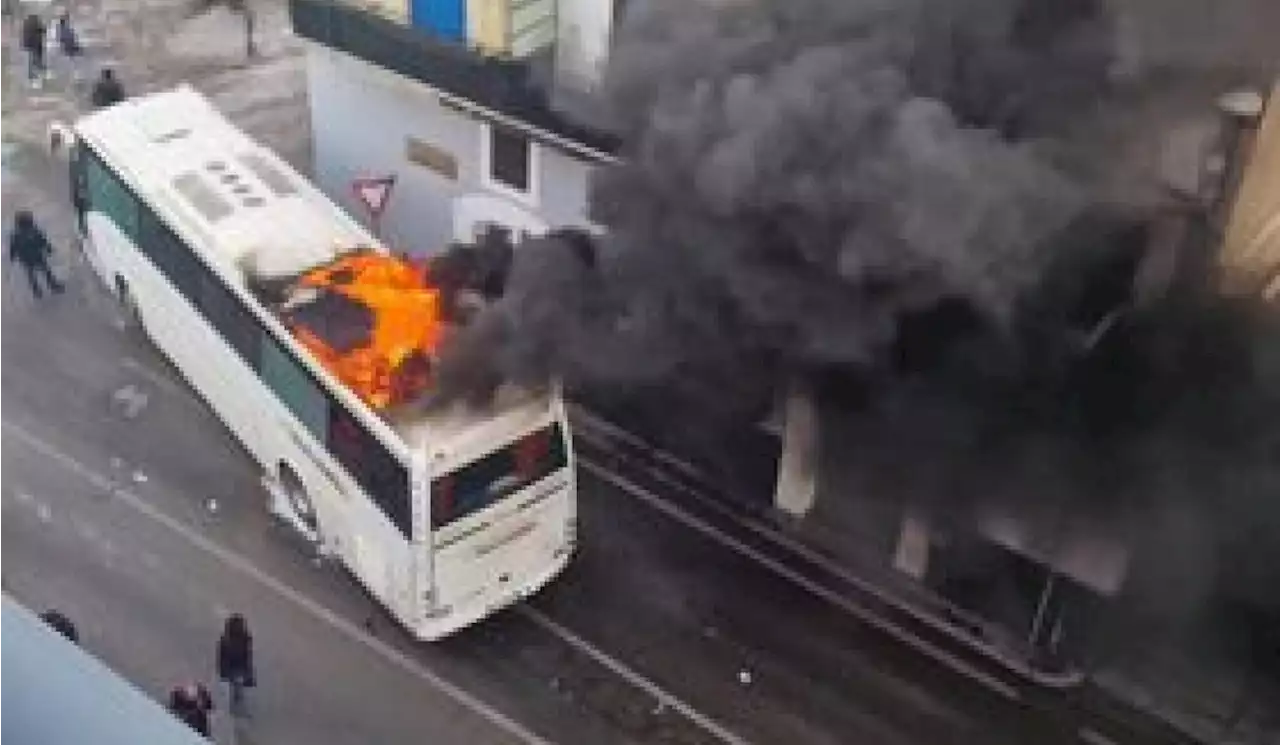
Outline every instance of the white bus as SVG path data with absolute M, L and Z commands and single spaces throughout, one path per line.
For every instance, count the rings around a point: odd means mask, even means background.
M 231 125 L 201 94 L 185 86 L 124 102 L 80 119 L 71 129 L 70 161 L 73 200 L 83 217 L 85 257 L 153 341 L 262 467 L 271 510 L 340 561 L 418 639 L 440 639 L 539 589 L 566 567 L 576 542 L 576 479 L 564 402 L 556 385 L 535 391 L 503 384 L 487 405 L 421 406 L 419 400 L 372 406 L 303 343 L 296 327 L 256 289 L 255 278 L 304 275 L 362 254 L 393 258 L 370 234 L 277 156 Z

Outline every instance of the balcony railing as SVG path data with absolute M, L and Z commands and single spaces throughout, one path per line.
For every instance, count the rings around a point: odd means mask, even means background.
M 402 24 L 338 0 L 289 0 L 292 27 L 299 36 L 348 54 L 558 136 L 607 154 L 614 153 L 619 145 L 615 137 L 575 122 L 551 107 L 546 89 L 536 84 L 531 78 L 529 65 L 523 61 L 488 58 L 462 44 L 432 36 L 428 31 Z

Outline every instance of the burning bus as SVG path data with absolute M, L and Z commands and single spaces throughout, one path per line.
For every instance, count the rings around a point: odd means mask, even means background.
M 457 247 L 431 261 L 394 255 L 278 157 L 234 127 L 192 88 L 183 87 L 138 98 L 86 116 L 71 128 L 70 168 L 76 205 L 83 215 L 85 256 L 141 328 L 232 432 L 261 469 L 271 511 L 345 566 L 391 613 L 420 639 L 447 635 L 544 586 L 566 566 L 576 542 L 576 481 L 565 406 L 555 381 L 539 386 L 500 383 L 483 402 L 442 400 L 437 387 L 440 352 L 486 301 L 500 294 L 512 248 L 501 240 Z

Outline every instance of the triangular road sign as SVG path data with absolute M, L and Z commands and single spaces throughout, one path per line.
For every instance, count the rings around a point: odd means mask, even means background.
M 358 178 L 353 181 L 353 189 L 356 196 L 365 206 L 374 217 L 380 216 L 385 209 L 389 201 L 392 189 L 396 180 L 395 176 Z

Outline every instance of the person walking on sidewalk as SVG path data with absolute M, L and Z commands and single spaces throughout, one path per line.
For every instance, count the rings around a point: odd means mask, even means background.
M 211 737 L 210 713 L 214 706 L 208 690 L 202 685 L 194 682 L 173 688 L 170 694 L 168 709 L 172 715 L 206 738 Z
M 63 286 L 53 274 L 49 265 L 49 258 L 52 254 L 52 246 L 43 232 L 36 224 L 32 213 L 25 210 L 16 212 L 13 230 L 9 238 L 9 261 L 20 263 L 26 271 L 33 294 L 37 299 L 43 296 L 38 275 L 43 275 L 45 283 L 52 292 L 56 294 L 63 292 Z
M 27 55 L 28 69 L 28 78 L 33 87 L 40 87 L 46 68 L 46 27 L 42 18 L 38 14 L 32 13 L 26 16 L 22 24 L 21 45 Z
M 227 684 L 229 699 L 229 710 L 232 716 L 246 716 L 248 712 L 245 697 L 245 689 L 256 685 L 256 680 L 253 656 L 253 641 L 244 617 L 237 613 L 229 616 L 225 622 L 224 631 L 218 643 L 217 652 L 217 665 L 219 678 Z
M 110 67 L 102 69 L 100 76 L 94 85 L 91 95 L 91 102 L 94 107 L 99 109 L 108 107 L 123 101 L 126 96 L 124 88 Z
M 58 45 L 68 65 L 71 80 L 77 84 L 81 78 L 81 61 L 83 53 L 83 48 L 79 40 L 78 34 L 72 24 L 70 10 L 64 10 L 56 21 L 56 32 Z

